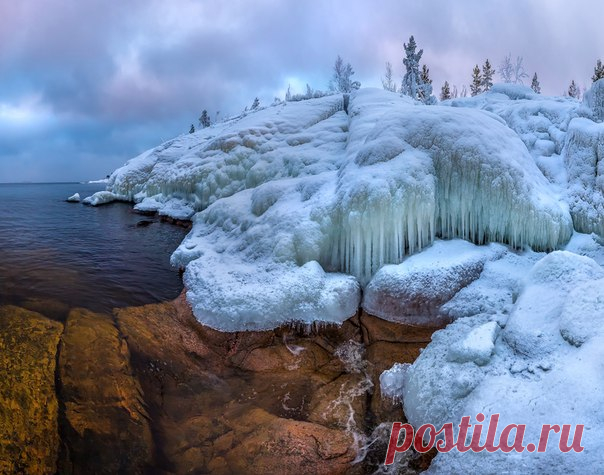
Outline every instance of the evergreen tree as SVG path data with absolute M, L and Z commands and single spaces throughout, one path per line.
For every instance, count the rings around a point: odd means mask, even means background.
M 312 89 L 307 82 L 306 87 L 306 98 L 309 99 L 313 97 L 313 93 Z
M 432 84 L 432 81 L 429 76 L 429 69 L 426 64 L 422 65 L 422 70 L 420 74 L 421 79 L 423 84 Z
M 580 92 L 574 80 L 572 80 L 568 90 L 568 96 L 578 99 L 580 98 Z
M 428 104 L 435 104 L 437 99 L 432 96 L 432 81 L 429 76 L 429 68 L 424 64 L 421 71 L 420 76 L 421 82 L 418 93 L 419 98 L 423 103 Z
M 600 79 L 604 78 L 604 65 L 603 65 L 601 60 L 599 58 L 596 65 L 594 69 L 594 74 L 592 77 L 592 81 L 595 82 Z
M 480 69 L 478 65 L 475 65 L 472 76 L 472 82 L 470 86 L 471 96 L 475 96 L 481 93 L 482 91 L 481 87 L 483 82 Z
M 386 62 L 386 66 L 385 75 L 383 79 L 382 77 L 382 84 L 384 89 L 391 92 L 396 92 L 397 87 L 395 82 L 393 80 L 392 66 L 390 62 Z
M 446 80 L 441 89 L 440 98 L 441 102 L 452 98 L 450 89 L 449 84 Z
M 352 81 L 351 78 L 355 73 L 350 63 L 345 64 L 342 58 L 338 55 L 335 62 L 333 75 L 329 85 L 330 90 L 335 92 L 348 93 L 355 89 L 359 89 L 361 85 L 359 81 Z
M 208 114 L 207 110 L 204 109 L 199 119 L 199 125 L 201 128 L 205 128 L 210 126 L 211 124 L 210 118 Z
M 493 85 L 493 77 L 496 71 L 492 67 L 488 59 L 487 58 L 482 68 L 482 84 L 481 84 L 483 92 L 489 91 Z
M 255 98 L 251 107 L 251 110 L 254 110 L 258 108 L 260 104 L 258 97 L 255 97 Z
M 531 87 L 535 93 L 540 94 L 541 92 L 540 84 L 538 78 L 536 71 L 532 79 Z
M 419 69 L 419 64 L 421 57 L 423 54 L 423 50 L 416 51 L 417 45 L 413 36 L 411 36 L 408 44 L 404 44 L 405 56 L 403 63 L 406 69 L 406 72 L 403 78 L 400 91 L 401 91 L 402 95 L 407 95 L 414 99 L 418 99 L 421 82 L 421 75 Z
M 189 132 L 189 134 L 191 134 L 195 132 L 195 129 L 194 124 L 191 124 Z

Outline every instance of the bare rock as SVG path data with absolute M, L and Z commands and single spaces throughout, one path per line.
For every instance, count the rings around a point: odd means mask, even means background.
M 0 473 L 54 473 L 59 452 L 58 413 L 58 405 L 55 389 L 55 368 L 58 342 L 63 328 L 62 324 L 51 320 L 37 313 L 11 306 L 0 307 L 0 411 Z

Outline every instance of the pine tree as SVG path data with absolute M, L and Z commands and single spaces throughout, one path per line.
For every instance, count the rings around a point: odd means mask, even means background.
M 392 66 L 390 62 L 386 62 L 385 76 L 382 79 L 382 84 L 384 89 L 391 92 L 396 92 L 397 87 L 395 82 L 393 80 Z
M 423 84 L 432 84 L 432 81 L 429 76 L 429 69 L 426 64 L 422 65 L 422 70 L 420 74 L 421 79 Z
M 355 73 L 350 63 L 345 64 L 342 58 L 338 54 L 334 66 L 334 72 L 329 84 L 329 89 L 332 91 L 344 93 L 348 93 L 355 89 L 359 89 L 361 85 L 359 81 L 352 81 L 351 78 Z
M 482 91 L 481 87 L 482 83 L 482 78 L 480 69 L 478 65 L 475 65 L 472 76 L 472 82 L 470 86 L 471 96 L 475 96 L 481 93 Z
M 400 91 L 401 91 L 402 95 L 407 95 L 414 99 L 418 99 L 419 87 L 421 84 L 421 77 L 419 69 L 419 64 L 421 57 L 423 54 L 423 50 L 416 51 L 417 45 L 413 36 L 411 36 L 408 44 L 404 44 L 405 56 L 403 63 L 406 69 L 406 72 L 403 78 Z
M 258 97 L 255 97 L 255 98 L 251 107 L 251 110 L 254 110 L 258 108 L 260 104 Z
M 482 68 L 482 84 L 481 84 L 483 92 L 489 91 L 493 85 L 493 77 L 496 71 L 492 67 L 488 59 L 487 58 Z
M 604 78 L 604 65 L 603 65 L 601 60 L 599 58 L 596 65 L 594 69 L 594 74 L 592 77 L 592 81 L 595 82 L 600 79 Z
M 210 126 L 211 124 L 210 118 L 208 114 L 207 110 L 204 109 L 199 119 L 199 125 L 201 128 L 205 128 Z
M 195 129 L 194 124 L 191 124 L 189 132 L 189 134 L 191 134 L 195 132 Z
M 432 81 L 429 76 L 429 68 L 424 64 L 421 71 L 420 75 L 421 83 L 419 86 L 418 97 L 423 103 L 428 104 L 436 104 L 436 99 L 432 95 Z
M 579 99 L 580 97 L 580 92 L 574 80 L 572 80 L 568 90 L 568 96 L 573 97 L 571 98 Z
M 448 81 L 447 82 L 446 80 L 441 89 L 440 98 L 441 102 L 452 98 L 450 88 Z
M 538 78 L 536 71 L 532 79 L 531 87 L 535 93 L 540 94 L 541 92 L 540 84 Z

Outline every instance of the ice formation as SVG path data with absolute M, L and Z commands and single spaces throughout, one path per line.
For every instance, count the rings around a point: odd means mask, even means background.
M 479 278 L 486 262 L 501 256 L 507 251 L 504 246 L 493 244 L 486 246 L 478 246 L 466 241 L 456 239 L 448 241 L 435 241 L 433 245 L 424 251 L 405 259 L 403 263 L 396 265 L 384 265 L 365 288 L 362 306 L 368 313 L 387 320 L 415 324 L 434 324 L 441 320 L 448 320 L 449 315 L 439 309 L 460 291 Z
M 585 94 L 584 99 L 584 103 L 591 111 L 595 120 L 600 121 L 604 121 L 604 80 L 601 79 L 593 83 L 591 88 Z
M 66 201 L 69 202 L 73 202 L 77 203 L 81 201 L 81 199 L 79 193 L 75 193 L 67 198 Z
M 565 163 L 568 175 L 568 200 L 575 228 L 579 231 L 585 233 L 595 232 L 604 236 L 604 124 L 594 122 L 585 118 L 575 118 L 570 124 L 564 149 Z
M 512 312 L 509 316 L 480 314 L 469 318 L 461 318 L 433 335 L 432 343 L 424 350 L 414 364 L 402 373 L 396 366 L 383 377 L 390 390 L 398 387 L 408 419 L 416 427 L 429 422 L 440 428 L 445 422 L 453 422 L 455 428 L 462 416 L 471 416 L 474 425 L 477 413 L 484 413 L 488 422 L 490 414 L 500 413 L 498 434 L 508 423 L 527 424 L 524 444 L 538 442 L 542 424 L 573 424 L 585 424 L 582 442 L 585 449 L 582 453 L 561 453 L 557 447 L 559 435 L 551 435 L 547 453 L 530 453 L 526 451 L 514 455 L 498 452 L 460 453 L 455 450 L 437 455 L 430 468 L 430 473 L 476 473 L 488 466 L 493 473 L 511 473 L 522 467 L 522 473 L 572 473 L 578 466 L 597 467 L 604 463 L 604 454 L 601 450 L 604 434 L 601 409 L 604 384 L 602 368 L 604 341 L 604 269 L 591 259 L 565 251 L 556 251 L 539 260 L 529 273 Z
M 347 113 L 343 109 L 343 97 L 337 95 L 293 103 L 284 103 L 176 138 L 138 156 L 111 175 L 108 190 L 87 199 L 93 205 L 120 198 L 134 201 L 136 209 L 194 221 L 193 229 L 173 255 L 171 262 L 186 269 L 184 277 L 193 311 L 202 322 L 222 330 L 270 328 L 291 320 L 341 322 L 356 311 L 362 290 L 385 264 L 400 264 L 406 257 L 431 245 L 436 238 L 460 238 L 479 244 L 497 241 L 518 248 L 529 246 L 540 252 L 561 248 L 573 233 L 568 206 L 561 199 L 566 178 L 562 155 L 569 122 L 578 115 L 579 102 L 556 98 L 542 98 L 522 88 L 505 86 L 473 99 L 451 101 L 447 106 L 425 106 L 386 91 L 365 89 L 351 95 Z

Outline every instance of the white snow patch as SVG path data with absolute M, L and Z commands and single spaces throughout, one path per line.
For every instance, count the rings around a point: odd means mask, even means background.
M 427 107 L 384 91 L 365 89 L 350 95 L 349 114 L 344 113 L 342 96 L 281 104 L 174 139 L 136 157 L 112 174 L 108 187 L 114 195 L 100 195 L 89 201 L 102 202 L 111 199 L 134 200 L 138 209 L 194 221 L 193 229 L 172 256 L 173 264 L 184 268 L 189 300 L 198 319 L 216 328 L 237 329 L 269 328 L 291 320 L 340 322 L 352 315 L 360 290 L 384 264 L 400 264 L 406 256 L 429 246 L 437 237 L 465 239 L 480 244 L 495 241 L 518 247 L 530 246 L 537 250 L 553 250 L 565 244 L 573 230 L 567 206 L 559 201 L 559 194 L 538 169 L 524 141 L 495 113 L 464 107 Z M 547 120 L 556 126 L 535 147 L 542 153 L 549 153 L 556 143 L 574 104 L 552 101 L 560 115 Z M 500 92 L 491 95 L 502 111 L 516 103 Z M 307 278 L 317 286 L 313 290 L 302 281 Z M 517 101 L 544 102 L 531 97 Z
M 67 202 L 72 202 L 76 203 L 81 201 L 81 199 L 79 193 L 75 193 L 66 199 Z
M 98 206 L 110 203 L 116 201 L 127 201 L 126 197 L 117 194 L 110 191 L 99 191 L 88 197 L 84 198 L 82 202 L 85 204 L 93 206 Z
M 604 300 L 604 270 L 591 259 L 563 251 L 556 251 L 542 258 L 527 275 L 526 283 L 507 322 L 501 319 L 504 328 L 497 334 L 496 316 L 480 315 L 470 318 L 461 318 L 433 335 L 432 341 L 405 374 L 402 394 L 406 417 L 416 427 L 429 422 L 438 428 L 451 421 L 456 429 L 462 416 L 471 416 L 473 425 L 478 412 L 485 414 L 487 423 L 491 414 L 500 414 L 496 442 L 503 427 L 511 423 L 526 424 L 524 443 L 538 443 L 542 424 L 572 424 L 571 437 L 577 424 L 586 425 L 581 444 L 586 448 L 582 453 L 562 453 L 556 448 L 560 435 L 551 435 L 547 453 L 520 453 L 513 456 L 500 452 L 459 453 L 455 450 L 437 455 L 430 468 L 429 473 L 478 473 L 486 467 L 494 473 L 512 473 L 522 467 L 522 473 L 573 473 L 578 466 L 593 470 L 604 463 L 601 445 L 604 440 L 604 417 L 601 410 L 604 399 Z M 481 355 L 479 363 L 469 357 L 471 353 Z M 471 348 L 468 353 L 459 353 L 459 347 Z
M 409 257 L 398 265 L 386 265 L 379 270 L 365 289 L 362 305 L 366 312 L 387 320 L 417 324 L 438 321 L 441 306 L 452 298 L 456 293 L 479 277 L 486 261 L 500 257 L 507 251 L 504 246 L 493 244 L 486 246 L 478 246 L 463 240 L 453 240 L 449 241 L 435 241 L 433 245 L 420 253 Z

